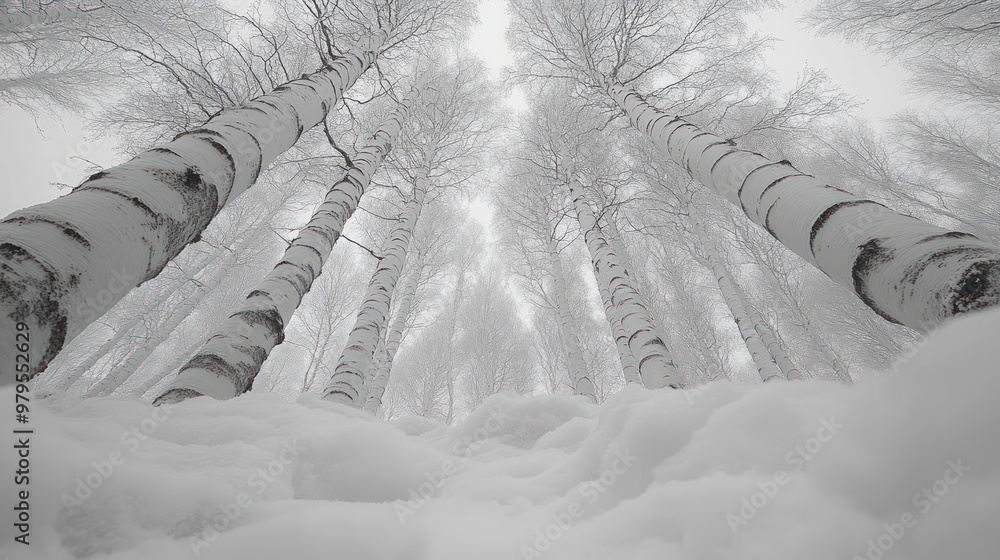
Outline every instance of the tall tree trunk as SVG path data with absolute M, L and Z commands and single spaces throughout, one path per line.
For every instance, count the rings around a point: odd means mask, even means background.
M 418 286 L 420 271 L 422 267 L 419 263 L 422 257 L 418 252 L 417 257 L 418 263 L 414 268 L 414 273 L 402 290 L 394 319 L 384 343 L 384 352 L 377 362 L 371 388 L 369 391 L 364 409 L 372 414 L 376 414 L 381 406 L 383 396 L 389 380 L 394 359 L 402 340 L 412 305 Z
M 795 367 L 777 336 L 776 331 L 766 319 L 753 305 L 739 284 L 734 278 L 733 285 L 737 295 L 743 303 L 750 320 L 761 340 L 785 379 L 792 380 L 802 380 L 804 375 Z
M 628 337 L 622 325 L 621 319 L 611 297 L 608 287 L 599 284 L 599 291 L 605 311 L 605 317 L 609 323 L 621 363 L 626 384 L 637 384 L 641 386 L 642 382 L 634 355 L 628 345 Z
M 788 161 L 774 162 L 758 154 L 736 148 L 735 143 L 703 131 L 678 117 L 672 117 L 652 107 L 626 86 L 608 80 L 607 91 L 637 129 L 645 134 L 661 151 L 691 173 L 702 184 L 741 208 L 752 221 L 767 230 L 781 243 L 851 291 L 882 318 L 925 333 L 954 315 L 1000 304 L 1000 250 L 969 234 L 948 231 L 893 211 L 873 201 L 861 199 L 798 171 Z
M 570 170 L 570 177 L 567 184 L 573 201 L 580 226 L 591 254 L 594 271 L 599 285 L 608 286 L 611 301 L 620 315 L 623 327 L 628 337 L 628 345 L 636 359 L 640 376 L 645 387 L 652 389 L 666 387 L 683 388 L 683 379 L 671 357 L 671 353 L 664 340 L 657 331 L 648 311 L 642 303 L 601 230 L 592 209 L 584 198 L 581 186 L 566 158 L 565 166 Z
M 720 288 L 727 306 L 737 326 L 744 343 L 763 382 L 770 381 L 783 378 L 780 370 L 765 346 L 748 313 L 744 300 L 739 297 L 735 280 L 720 259 L 715 244 L 708 240 L 699 224 L 699 235 L 702 247 L 706 257 L 704 265 L 711 270 Z
M 374 60 L 388 33 L 382 28 L 361 46 L 320 71 L 276 88 L 273 92 L 217 114 L 199 128 L 184 133 L 165 145 L 142 153 L 122 165 L 97 172 L 70 193 L 55 200 L 15 212 L 0 223 L 0 364 L 14 364 L 16 325 L 26 323 L 31 339 L 27 365 L 31 376 L 44 371 L 51 359 L 89 324 L 102 315 L 134 287 L 156 276 L 187 245 L 196 241 L 218 212 L 254 183 L 260 172 L 297 141 L 303 131 L 319 123 Z M 13 383 L 13 376 L 2 375 L 0 384 Z
M 84 392 L 83 397 L 105 396 L 109 394 L 120 386 L 141 367 L 152 354 L 180 325 L 206 296 L 219 286 L 228 275 L 235 260 L 235 253 L 229 252 L 218 270 L 179 306 L 170 311 L 163 324 L 156 327 L 148 338 L 137 348 L 131 352 L 123 362 L 113 368 L 111 372 Z
M 549 223 L 546 230 L 547 234 L 547 247 L 553 281 L 555 304 L 566 354 L 566 362 L 575 395 L 583 395 L 593 402 L 597 402 L 594 385 L 588 372 L 586 362 L 579 343 L 568 301 L 566 283 L 551 224 Z
M 154 403 L 175 402 L 203 394 L 218 399 L 228 399 L 250 390 L 262 364 L 275 346 L 283 341 L 285 328 L 321 270 L 346 222 L 354 212 L 372 177 L 395 141 L 408 111 L 408 103 L 404 101 L 380 127 L 366 146 L 357 153 L 346 173 L 329 190 L 325 199 L 289 246 L 278 263 L 208 340 L 202 349 L 183 366 L 165 392 L 156 399 Z
M 377 345 L 383 334 L 382 329 L 386 322 L 395 287 L 405 263 L 408 247 L 421 210 L 428 186 L 427 172 L 423 169 L 416 179 L 412 198 L 405 206 L 398 222 L 390 234 L 390 242 L 373 275 L 365 296 L 355 324 L 324 392 L 325 399 L 350 405 L 359 408 L 363 406 L 362 392 L 365 376 L 371 364 Z

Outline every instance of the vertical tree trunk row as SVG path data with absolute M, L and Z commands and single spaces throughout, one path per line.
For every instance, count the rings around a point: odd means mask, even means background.
M 608 80 L 606 90 L 638 130 L 646 135 L 662 152 L 691 173 L 699 182 L 740 208 L 753 221 L 802 258 L 857 295 L 871 309 L 885 319 L 925 333 L 953 315 L 1000 304 L 1000 250 L 969 234 L 949 231 L 893 211 L 876 202 L 860 198 L 799 171 L 786 161 L 774 162 L 761 155 L 735 147 L 735 143 L 701 130 L 680 118 L 672 117 L 652 107 L 626 86 Z
M 43 372 L 51 359 L 89 324 L 102 315 L 133 288 L 154 277 L 187 245 L 197 239 L 219 211 L 254 183 L 261 171 L 298 140 L 302 133 L 318 123 L 374 60 L 388 33 L 383 28 L 363 45 L 313 75 L 292 81 L 238 107 L 223 110 L 200 127 L 184 133 L 165 145 L 144 152 L 124 164 L 95 173 L 70 193 L 55 200 L 15 212 L 0 222 L 0 363 L 12 364 L 17 323 L 26 322 L 32 338 L 28 364 L 31 375 Z M 13 382 L 13 375 L 2 375 L 0 384 Z
M 356 155 L 346 173 L 329 190 L 325 199 L 289 246 L 278 263 L 209 339 L 201 350 L 183 366 L 164 394 L 160 395 L 154 402 L 174 402 L 202 394 L 218 399 L 228 399 L 250 390 L 262 364 L 275 346 L 283 341 L 285 328 L 329 256 L 347 221 L 354 212 L 371 179 L 395 141 L 408 112 L 408 102 L 404 101 L 388 119 L 383 122 L 372 138 Z
M 421 171 L 415 182 L 412 197 L 405 206 L 398 222 L 390 234 L 388 247 L 379 262 L 370 282 L 355 324 L 350 333 L 347 343 L 324 392 L 325 399 L 361 408 L 364 404 L 362 393 L 365 376 L 371 364 L 377 346 L 382 337 L 394 291 L 405 262 L 410 241 L 421 210 L 428 186 L 427 169 Z
M 667 387 L 683 388 L 683 378 L 674 363 L 665 341 L 658 333 L 648 311 L 642 303 L 600 228 L 592 209 L 584 198 L 582 188 L 572 171 L 573 167 L 567 161 L 565 166 L 570 170 L 570 177 L 567 184 L 586 243 L 591 254 L 593 267 L 599 285 L 608 286 L 611 302 L 621 318 L 622 325 L 628 337 L 627 343 L 637 362 L 637 367 L 644 386 L 651 389 Z

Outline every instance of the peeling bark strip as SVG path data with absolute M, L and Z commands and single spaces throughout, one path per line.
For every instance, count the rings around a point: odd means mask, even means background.
M 646 308 L 642 304 L 635 290 L 602 232 L 591 207 L 583 197 L 581 185 L 572 172 L 572 166 L 567 161 L 564 165 L 570 170 L 570 179 L 567 184 L 575 207 L 579 223 L 592 258 L 592 263 L 599 286 L 607 286 L 611 301 L 621 318 L 622 325 L 628 336 L 628 346 L 635 358 L 640 376 L 645 387 L 652 389 L 667 387 L 683 388 L 683 379 L 673 361 L 665 341 L 659 334 Z
M 66 196 L 13 213 L 0 223 L 0 363 L 13 365 L 14 327 L 19 320 L 27 323 L 38 342 L 31 345 L 31 374 L 42 372 L 52 358 L 87 325 L 107 311 L 131 289 L 156 276 L 184 247 L 196 239 L 220 210 L 252 185 L 262 169 L 296 142 L 301 129 L 315 126 L 374 60 L 387 32 L 379 30 L 369 41 L 326 68 L 237 107 L 221 111 L 200 128 L 183 134 L 161 148 L 150 150 L 121 165 L 96 173 Z M 2 375 L 0 384 L 13 382 L 13 375 Z
M 875 202 L 864 200 L 800 172 L 787 162 L 773 162 L 759 154 L 739 149 L 731 142 L 705 132 L 679 118 L 673 118 L 646 103 L 633 90 L 618 83 L 607 82 L 607 90 L 638 130 L 642 132 L 665 154 L 686 169 L 704 185 L 743 210 L 752 221 L 768 230 L 777 240 L 838 283 L 850 289 L 881 317 L 925 333 L 953 315 L 1000 304 L 1000 249 L 973 237 L 948 231 L 891 210 Z
M 594 385 L 588 371 L 569 307 L 565 277 L 555 240 L 551 221 L 546 224 L 547 240 L 547 247 L 553 281 L 556 309 L 565 350 L 567 367 L 573 386 L 574 395 L 582 395 L 586 397 L 592 402 L 597 403 Z
M 389 235 L 388 247 L 379 262 L 369 284 L 354 326 L 350 333 L 344 350 L 324 391 L 324 399 L 349 405 L 359 408 L 365 404 L 363 397 L 363 384 L 378 344 L 383 335 L 382 330 L 389 312 L 391 300 L 406 259 L 406 255 L 413 231 L 419 217 L 428 186 L 427 173 L 425 169 L 416 180 L 411 200 L 405 205 L 398 222 Z
M 202 395 L 222 400 L 234 397 L 250 390 L 261 366 L 273 348 L 283 341 L 285 328 L 321 270 L 345 224 L 354 212 L 372 177 L 397 138 L 408 110 L 407 102 L 403 102 L 380 127 L 368 144 L 356 154 L 349 169 L 329 190 L 324 200 L 272 270 L 249 294 L 243 302 L 207 340 L 205 344 L 179 371 L 176 377 L 153 403 L 175 402 Z

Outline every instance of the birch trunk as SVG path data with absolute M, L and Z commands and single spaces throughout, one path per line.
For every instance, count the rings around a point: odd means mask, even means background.
M 640 377 L 644 386 L 651 389 L 666 387 L 683 388 L 683 379 L 672 360 L 670 351 L 664 340 L 658 333 L 647 310 L 640 301 L 617 257 L 604 236 L 589 203 L 584 199 L 581 185 L 573 174 L 571 166 L 566 166 L 571 169 L 568 185 L 580 226 L 591 254 L 593 267 L 599 284 L 608 286 L 611 303 L 620 315 L 623 327 L 628 337 L 628 345 L 636 359 Z
M 860 198 L 798 171 L 788 161 L 774 162 L 758 154 L 736 148 L 735 143 L 703 131 L 680 118 L 674 118 L 652 107 L 625 85 L 607 81 L 607 92 L 626 114 L 635 128 L 644 133 L 659 149 L 711 190 L 740 207 L 753 222 L 767 230 L 781 243 L 851 291 L 882 318 L 925 333 L 954 315 L 1000 304 L 1000 250 L 969 234 L 949 231 L 893 211 L 880 204 Z
M 219 399 L 228 399 L 250 390 L 261 366 L 274 347 L 283 341 L 285 328 L 321 270 L 345 224 L 355 210 L 371 179 L 396 140 L 409 107 L 405 101 L 380 127 L 368 144 L 358 152 L 344 176 L 330 188 L 325 199 L 289 246 L 280 261 L 208 340 L 203 348 L 182 367 L 167 389 L 153 403 L 172 402 L 203 395 Z
M 414 228 L 419 217 L 428 186 L 427 172 L 422 172 L 416 179 L 412 198 L 404 208 L 399 221 L 390 234 L 390 242 L 373 275 L 355 324 L 324 392 L 324 399 L 351 405 L 360 409 L 364 404 L 362 397 L 363 384 L 385 325 L 394 291 L 405 262 L 407 252 Z
M 0 363 L 5 371 L 14 364 L 16 325 L 26 323 L 31 340 L 27 363 L 30 376 L 40 373 L 65 345 L 136 286 L 156 276 L 188 244 L 196 241 L 218 212 L 254 183 L 260 172 L 297 141 L 303 131 L 319 123 L 353 83 L 372 64 L 388 33 L 382 28 L 371 39 L 321 71 L 278 87 L 272 92 L 234 108 L 223 110 L 197 129 L 183 133 L 164 146 L 146 151 L 124 164 L 96 173 L 64 197 L 12 213 L 0 223 Z M 1 375 L 0 384 L 13 382 L 13 376 Z
M 788 380 L 804 380 L 803 374 L 795 367 L 777 336 L 776 332 L 772 326 L 752 304 L 740 285 L 734 280 L 733 284 L 737 295 L 743 303 L 750 320 L 762 342 L 781 372 L 782 376 Z
M 593 402 L 597 402 L 593 381 L 590 377 L 573 322 L 566 293 L 566 284 L 561 262 L 555 241 L 551 235 L 551 224 L 547 225 L 548 236 L 547 243 L 551 271 L 553 278 L 553 288 L 557 313 L 566 354 L 567 366 L 573 386 L 574 395 L 583 395 Z
M 612 301 L 610 292 L 606 286 L 599 286 L 599 290 L 605 311 L 605 315 L 609 323 L 621 363 L 626 384 L 637 384 L 641 386 L 642 382 L 634 355 L 628 345 L 628 336 L 623 328 L 620 316 Z
M 384 352 L 378 362 L 370 391 L 367 398 L 364 409 L 374 415 L 381 406 L 383 396 L 389 380 L 394 359 L 402 340 L 412 305 L 418 286 L 418 282 L 421 266 L 417 265 L 413 275 L 402 290 L 395 316 L 384 344 Z
M 715 244 L 709 241 L 699 225 L 699 235 L 702 247 L 706 256 L 705 264 L 712 272 L 720 288 L 727 306 L 737 326 L 741 336 L 756 368 L 763 382 L 784 378 L 767 349 L 748 314 L 745 302 L 739 295 L 735 280 L 727 269 L 721 262 Z
M 180 325 L 209 293 L 220 285 L 228 275 L 235 260 L 235 253 L 229 253 L 220 267 L 207 282 L 198 287 L 197 291 L 186 299 L 182 305 L 172 310 L 166 319 L 166 323 L 156 328 L 154 334 L 146 339 L 139 347 L 130 353 L 124 362 L 114 367 L 109 374 L 89 388 L 82 396 L 86 398 L 97 396 L 105 396 L 120 386 L 141 367 L 152 354 Z

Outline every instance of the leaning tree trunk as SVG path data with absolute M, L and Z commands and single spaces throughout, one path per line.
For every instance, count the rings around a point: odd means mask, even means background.
M 86 398 L 97 396 L 106 396 L 123 384 L 138 370 L 161 344 L 168 339 L 171 335 L 195 309 L 205 297 L 221 284 L 228 275 L 235 260 L 235 253 L 229 253 L 223 261 L 220 268 L 215 272 L 209 280 L 197 288 L 196 292 L 187 297 L 182 305 L 171 310 L 167 316 L 164 324 L 154 329 L 155 333 L 145 339 L 139 347 L 130 353 L 124 361 L 113 368 L 109 374 L 89 388 L 82 396 Z
M 570 177 L 567 184 L 586 243 L 591 254 L 593 267 L 599 285 L 608 286 L 611 301 L 620 315 L 623 327 L 628 337 L 628 345 L 636 359 L 638 370 L 644 386 L 651 389 L 666 387 L 683 388 L 683 379 L 671 357 L 671 353 L 664 339 L 659 335 L 647 309 L 641 303 L 637 293 L 630 283 L 614 252 L 603 235 L 592 209 L 584 198 L 581 186 L 568 162 L 566 166 L 570 171 Z
M 878 203 L 862 199 L 799 171 L 786 161 L 774 162 L 759 154 L 737 148 L 735 143 L 701 130 L 678 117 L 672 117 L 652 107 L 627 86 L 607 80 L 607 91 L 636 127 L 664 153 L 710 189 L 741 208 L 752 221 L 772 234 L 777 240 L 838 283 L 851 290 L 882 318 L 925 333 L 954 315 L 1000 304 L 1000 250 L 969 234 L 945 230 L 891 210 Z
M 575 395 L 583 395 L 593 402 L 597 403 L 594 384 L 588 372 L 586 363 L 574 325 L 574 321 L 568 303 L 566 283 L 561 261 L 550 224 L 547 224 L 547 247 L 551 271 L 553 278 L 553 288 L 555 299 L 555 305 L 566 354 L 567 366 Z
M 736 282 L 728 270 L 721 262 L 715 245 L 707 239 L 699 224 L 699 236 L 702 248 L 706 256 L 705 266 L 711 270 L 723 295 L 726 304 L 737 326 L 744 343 L 763 382 L 771 381 L 784 378 L 777 365 L 772 358 L 750 318 L 744 301 L 740 298 L 736 286 Z
M 218 212 L 253 184 L 261 171 L 298 140 L 303 131 L 321 122 L 346 91 L 373 62 L 388 33 L 383 29 L 374 34 L 367 46 L 358 48 L 316 73 L 288 83 L 239 107 L 223 110 L 199 128 L 185 132 L 163 146 L 142 153 L 126 163 L 94 174 L 66 196 L 10 214 L 0 225 L 0 368 L 13 368 L 15 344 L 16 326 L 24 322 L 31 340 L 27 364 L 31 376 L 44 371 L 51 359 L 71 340 L 133 288 L 157 275 L 187 245 L 196 241 Z M 13 382 L 13 376 L 1 375 L 0 384 Z
M 402 290 L 392 325 L 384 342 L 384 351 L 375 365 L 375 372 L 365 405 L 364 409 L 374 415 L 382 405 L 382 399 L 389 380 L 394 359 L 402 340 L 412 305 L 417 290 L 421 266 L 414 267 L 413 275 Z
M 372 277 L 355 324 L 350 333 L 344 350 L 324 391 L 324 399 L 351 405 L 360 409 L 365 403 L 361 397 L 366 373 L 370 367 L 378 343 L 382 336 L 394 291 L 405 262 L 407 252 L 414 228 L 419 217 L 428 186 L 427 171 L 422 171 L 416 179 L 412 197 L 405 206 L 398 222 L 389 235 L 389 244 Z
M 207 341 L 200 351 L 182 367 L 165 392 L 156 399 L 155 403 L 174 402 L 201 395 L 226 400 L 250 390 L 254 379 L 272 349 L 283 341 L 285 328 L 321 270 L 345 224 L 355 210 L 371 179 L 395 141 L 408 111 L 408 103 L 404 101 L 380 127 L 368 144 L 358 152 L 344 176 L 330 188 L 325 199 L 289 246 L 279 262 Z

